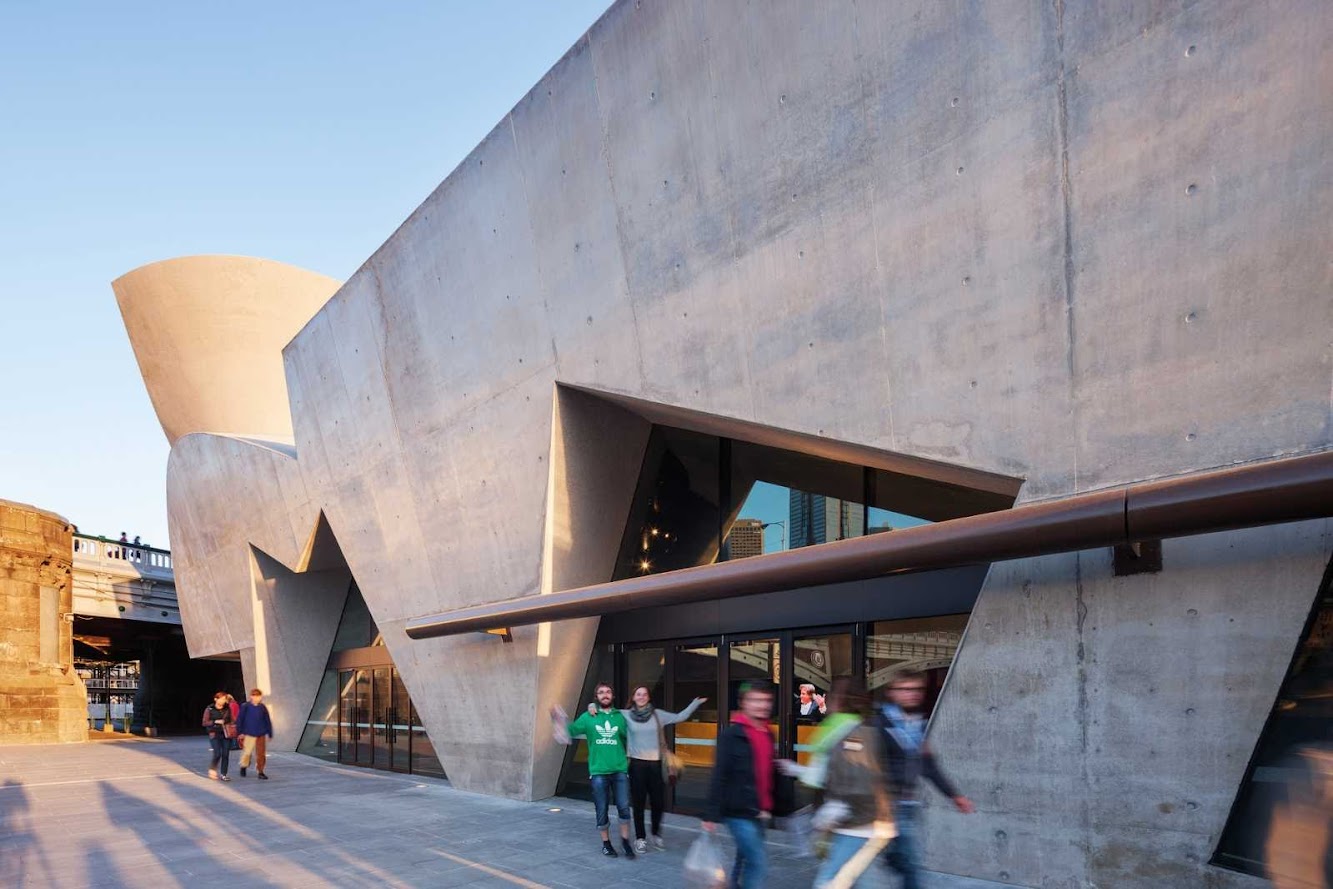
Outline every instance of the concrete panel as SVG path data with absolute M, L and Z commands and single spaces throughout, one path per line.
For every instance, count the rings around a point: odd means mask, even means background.
M 230 433 L 282 438 L 291 436 L 291 417 L 278 351 L 338 288 L 337 280 L 270 260 L 231 256 L 194 256 L 153 263 L 126 274 L 112 283 L 152 403 L 170 443 L 191 432 Z
M 584 37 L 534 88 L 509 117 L 525 194 L 541 294 L 561 380 L 611 388 L 641 383 L 639 322 L 628 299 L 622 244 L 616 211 L 615 186 L 605 143 L 605 123 L 600 116 L 599 93 L 589 40 Z M 582 348 L 591 333 L 598 345 L 595 349 Z
M 555 397 L 542 593 L 606 582 L 612 578 L 652 427 L 647 421 L 616 406 L 578 391 L 559 388 Z M 579 697 L 598 626 L 596 618 L 538 626 L 535 728 L 530 756 L 533 764 L 533 799 L 554 794 L 566 751 L 552 742 L 550 720 L 541 718 L 552 703 L 560 703 L 573 715 L 580 707 Z
M 1079 486 L 1086 488 L 1179 471 L 1181 466 L 1210 466 L 1317 448 L 1329 442 L 1333 268 L 1328 264 L 1329 209 L 1333 202 L 1333 107 L 1327 100 L 1333 81 L 1333 6 L 1318 1 L 1283 5 L 1280 15 L 1267 4 L 1228 0 L 1194 5 L 1104 52 L 1070 54 L 1068 137 L 1079 466 Z
M 952 776 L 977 803 L 980 814 L 967 818 L 932 804 L 928 821 L 932 861 L 942 869 L 1036 886 L 1096 885 L 1203 885 L 1217 874 L 1207 866 L 1262 728 L 1300 636 L 1333 546 L 1333 523 L 1323 521 L 1165 541 L 1163 573 L 1115 578 L 1107 550 L 996 565 L 981 594 L 932 725 L 931 739 Z
M 304 487 L 297 463 L 285 448 L 226 436 L 191 434 L 178 441 L 168 460 L 167 487 L 169 529 L 173 543 L 173 564 L 178 586 L 192 591 L 179 599 L 190 654 L 195 657 L 227 653 L 255 645 L 250 605 L 251 567 L 247 546 L 254 545 L 289 567 L 296 568 L 314 529 L 319 512 L 300 492 Z
M 351 583 L 351 575 L 345 566 L 340 569 L 295 573 L 259 550 L 252 550 L 254 576 L 252 610 L 254 623 L 255 659 L 253 686 L 264 690 L 274 729 L 273 746 L 274 750 L 295 750 L 319 689 Z

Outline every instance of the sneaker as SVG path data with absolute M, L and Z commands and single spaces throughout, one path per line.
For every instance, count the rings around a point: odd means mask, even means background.
M 604 841 L 601 852 L 605 856 L 614 858 L 619 856 L 609 841 Z
M 240 770 L 240 777 L 247 777 L 247 767 L 241 765 Z
M 209 769 L 208 775 L 210 779 L 214 780 L 218 780 L 219 776 L 217 771 L 214 769 Z
M 646 854 L 648 850 L 647 843 L 644 839 L 637 839 L 634 844 L 634 851 L 638 854 Z
M 655 849 L 660 852 L 665 850 L 666 847 L 663 838 L 659 835 L 654 835 L 652 838 L 652 843 Z
M 268 776 L 264 773 L 260 772 L 256 774 L 258 778 L 263 780 L 267 780 Z
M 627 859 L 635 859 L 636 855 L 634 849 L 632 848 L 628 839 L 621 840 L 624 854 Z
M 231 779 L 226 775 L 220 775 L 220 780 L 224 782 L 229 782 Z

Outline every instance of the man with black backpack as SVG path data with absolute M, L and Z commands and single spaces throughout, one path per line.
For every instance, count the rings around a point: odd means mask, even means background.
M 918 832 L 921 778 L 929 779 L 964 815 L 975 811 L 972 802 L 958 791 L 943 773 L 925 740 L 926 718 L 924 707 L 926 677 L 922 673 L 908 672 L 895 675 L 887 686 L 887 700 L 881 707 L 875 722 L 882 731 L 885 755 L 885 776 L 888 788 L 895 802 L 896 837 L 889 847 L 885 862 L 903 876 L 902 889 L 916 889 L 920 886 L 921 852 Z

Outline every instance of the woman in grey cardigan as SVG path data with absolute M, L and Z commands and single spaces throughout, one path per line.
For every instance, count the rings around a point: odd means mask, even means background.
M 646 802 L 651 804 L 652 843 L 658 851 L 664 850 L 665 845 L 660 833 L 664 804 L 665 782 L 662 743 L 664 726 L 687 721 L 706 699 L 697 697 L 681 712 L 675 713 L 658 709 L 652 704 L 649 690 L 645 685 L 635 688 L 629 707 L 620 711 L 625 718 L 628 726 L 629 775 L 634 824 L 636 833 L 635 851 L 641 854 L 647 851 L 644 814 Z

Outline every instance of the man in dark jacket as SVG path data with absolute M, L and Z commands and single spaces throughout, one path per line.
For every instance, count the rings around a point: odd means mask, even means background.
M 739 713 L 733 714 L 731 724 L 719 734 L 704 829 L 712 832 L 719 821 L 726 823 L 738 850 L 729 885 L 733 889 L 750 889 L 764 885 L 767 866 L 764 832 L 772 818 L 776 783 L 774 741 L 768 722 L 773 706 L 774 690 L 770 683 L 743 683 L 739 695 Z
M 251 689 L 249 701 L 241 706 L 237 722 L 238 734 L 244 737 L 243 750 L 240 762 L 240 775 L 245 778 L 252 756 L 255 761 L 258 779 L 268 779 L 265 772 L 266 758 L 266 741 L 273 736 L 272 721 L 267 707 L 263 702 L 263 693 L 259 688 Z
M 926 676 L 920 673 L 900 673 L 892 679 L 887 688 L 887 702 L 881 706 L 876 722 L 883 733 L 886 781 L 895 801 L 895 819 L 898 833 L 886 855 L 886 862 L 903 876 L 902 889 L 919 889 L 921 851 L 918 830 L 921 778 L 929 779 L 941 793 L 950 798 L 958 810 L 966 814 L 975 811 L 972 802 L 960 793 L 943 773 L 925 740 L 926 717 L 924 705 Z

